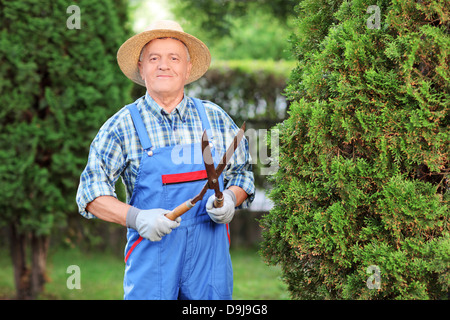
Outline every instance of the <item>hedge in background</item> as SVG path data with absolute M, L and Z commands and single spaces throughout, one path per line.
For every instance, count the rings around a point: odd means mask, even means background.
M 76 214 L 77 210 L 75 199 L 80 174 L 86 164 L 90 144 L 99 128 L 107 118 L 129 101 L 129 82 L 121 73 L 116 62 L 116 50 L 127 37 L 125 28 L 126 2 L 119 0 L 88 1 L 82 0 L 75 2 L 80 10 L 68 10 L 71 2 L 60 0 L 46 0 L 6 1 L 0 0 L 0 194 L 0 224 L 8 227 L 18 298 L 36 298 L 42 289 L 46 280 L 46 259 L 50 234 L 58 227 L 65 226 L 68 216 Z M 32 259 L 27 258 L 29 252 Z
M 212 101 L 223 107 L 237 122 L 248 121 L 256 125 L 261 125 L 265 128 L 269 128 L 271 123 L 274 123 L 285 118 L 287 109 L 285 99 L 283 94 L 289 75 L 296 63 L 282 60 L 277 61 L 271 60 L 230 60 L 228 61 L 213 61 L 210 69 L 198 83 L 197 86 L 192 85 L 189 89 L 194 91 L 199 90 L 198 94 Z
M 286 92 L 292 100 L 288 119 L 276 127 L 280 130 L 280 169 L 272 178 L 274 188 L 270 195 L 275 204 L 274 209 L 261 220 L 264 240 L 261 251 L 268 263 L 280 264 L 292 297 L 299 299 L 445 299 L 450 288 L 449 158 L 449 73 L 448 64 L 450 43 L 448 2 L 396 0 L 375 2 L 380 12 L 379 28 L 373 28 L 374 11 L 367 11 L 374 2 L 359 0 L 350 2 L 336 1 L 302 1 L 298 7 L 299 19 L 294 49 L 299 61 Z M 308 48 L 298 44 L 309 42 Z
M 284 120 L 287 116 L 287 102 L 283 94 L 289 75 L 295 64 L 289 61 L 259 60 L 233 60 L 231 61 L 214 61 L 210 69 L 202 79 L 190 86 L 188 93 L 198 94 L 203 99 L 210 100 L 222 107 L 233 119 L 240 126 L 245 120 L 247 129 L 254 129 L 258 134 L 257 139 L 264 139 L 259 129 L 268 130 L 278 122 Z M 267 188 L 267 180 L 262 168 L 267 168 L 267 164 L 263 156 L 264 152 L 260 148 L 259 142 L 265 144 L 263 140 L 256 143 L 255 136 L 251 143 L 252 152 L 253 168 L 257 188 Z M 271 150 L 267 150 L 267 154 L 271 154 Z

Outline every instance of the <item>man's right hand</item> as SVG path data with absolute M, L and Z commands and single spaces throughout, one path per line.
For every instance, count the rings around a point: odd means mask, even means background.
M 139 235 L 151 241 L 160 241 L 164 235 L 170 234 L 172 230 L 180 225 L 181 219 L 179 216 L 174 222 L 166 217 L 165 218 L 165 214 L 169 212 L 168 210 L 160 209 L 140 210 L 132 206 L 128 211 L 126 219 L 127 228 L 128 227 L 132 228 L 138 231 Z

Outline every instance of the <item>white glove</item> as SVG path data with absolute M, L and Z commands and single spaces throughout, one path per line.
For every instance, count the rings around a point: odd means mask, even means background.
M 215 208 L 214 205 L 215 195 L 210 196 L 207 202 L 206 207 L 207 212 L 211 219 L 215 222 L 219 224 L 224 224 L 228 223 L 233 219 L 235 211 L 236 201 L 236 196 L 232 191 L 227 189 L 227 190 L 223 191 L 223 195 L 224 199 L 223 206 L 220 208 Z
M 132 206 L 127 213 L 126 222 L 127 227 L 132 228 L 138 231 L 139 235 L 151 241 L 160 241 L 164 235 L 170 234 L 174 228 L 178 227 L 181 221 L 181 217 L 179 217 L 174 221 L 170 220 L 164 215 L 170 211 L 162 209 L 140 210 Z

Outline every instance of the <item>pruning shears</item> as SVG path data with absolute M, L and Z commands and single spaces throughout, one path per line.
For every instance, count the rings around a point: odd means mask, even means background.
M 207 181 L 199 194 L 176 207 L 174 210 L 166 214 L 167 218 L 174 220 L 185 213 L 193 207 L 198 201 L 202 200 L 208 189 L 213 189 L 215 192 L 215 196 L 214 207 L 218 208 L 222 207 L 224 198 L 219 186 L 219 177 L 230 160 L 244 135 L 245 129 L 245 121 L 244 123 L 234 138 L 232 142 L 223 156 L 217 167 L 214 167 L 213 159 L 206 130 L 203 132 L 202 139 L 202 150 L 203 160 L 207 176 Z

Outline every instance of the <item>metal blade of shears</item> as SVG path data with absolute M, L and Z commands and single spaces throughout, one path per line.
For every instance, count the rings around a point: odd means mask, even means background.
M 244 135 L 246 125 L 244 121 L 244 123 L 234 138 L 232 143 L 229 146 L 215 170 L 214 174 L 217 180 L 223 171 L 233 155 L 235 151 L 239 145 Z M 210 188 L 210 184 L 209 179 L 205 184 L 200 193 L 193 198 L 188 200 L 177 207 L 172 211 L 166 214 L 169 219 L 174 220 L 186 212 L 194 206 L 196 202 L 200 201 L 203 197 L 208 189 Z M 207 160 L 214 165 L 211 156 L 211 160 Z M 202 137 L 202 145 L 204 140 Z M 209 146 L 209 140 L 208 142 L 208 148 Z M 211 152 L 209 149 L 209 155 Z M 208 178 L 209 174 L 207 170 Z M 202 147 L 203 150 L 203 144 Z
M 230 160 L 241 141 L 244 136 L 246 125 L 245 121 L 234 138 L 233 141 L 229 146 L 226 152 L 223 156 L 221 160 L 215 169 L 215 173 L 216 177 L 219 177 L 223 171 Z M 205 185 L 200 193 L 190 201 L 194 204 L 203 198 L 204 194 L 205 194 L 209 187 L 209 180 Z M 203 138 L 202 141 L 203 143 Z
M 220 174 L 217 174 L 214 164 L 208 137 L 205 129 L 202 138 L 202 151 L 203 159 L 208 179 L 208 188 L 215 191 L 215 198 L 214 207 L 222 207 L 223 203 L 223 195 L 220 189 L 218 178 Z
M 220 175 L 230 160 L 241 141 L 244 135 L 245 131 L 246 123 L 244 122 L 240 129 L 234 138 L 233 142 L 230 144 L 226 152 L 223 156 L 221 160 L 215 170 L 218 177 Z

